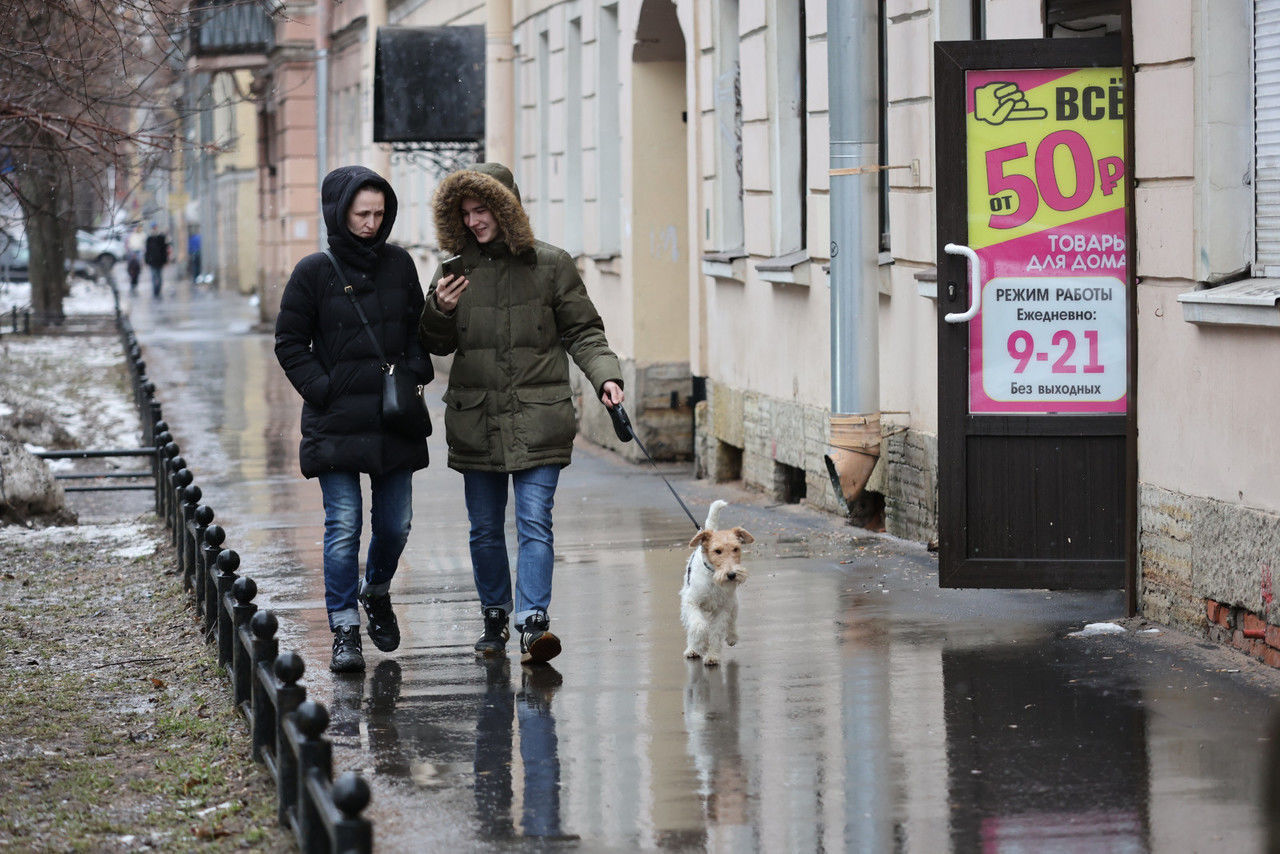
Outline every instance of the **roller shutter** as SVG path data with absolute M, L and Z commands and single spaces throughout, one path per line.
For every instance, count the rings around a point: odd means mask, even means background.
M 1265 275 L 1280 274 L 1280 0 L 1255 0 L 1254 45 L 1255 75 L 1255 189 L 1256 269 Z

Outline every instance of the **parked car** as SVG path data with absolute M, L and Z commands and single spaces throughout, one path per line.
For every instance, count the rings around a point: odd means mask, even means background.
M 12 237 L 6 233 L 0 233 L 0 281 L 15 282 L 24 282 L 28 280 L 29 252 L 25 239 L 20 237 Z
M 122 260 L 126 253 L 124 232 L 118 228 L 101 228 L 90 231 L 86 230 L 77 230 L 77 255 L 80 260 L 96 263 L 104 272 L 109 271 L 116 262 Z
M 29 280 L 29 271 L 30 253 L 28 244 L 24 238 L 6 238 L 0 234 L 0 282 L 25 282 Z M 85 260 L 78 258 L 64 262 L 69 275 L 94 281 L 106 268 L 101 266 L 103 262 L 96 260 Z

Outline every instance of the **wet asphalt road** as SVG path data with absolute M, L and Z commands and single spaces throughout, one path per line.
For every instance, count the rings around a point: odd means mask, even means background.
M 241 298 L 186 290 L 163 301 L 140 297 L 129 310 L 172 432 L 228 539 L 261 591 L 258 602 L 280 615 L 282 647 L 303 653 L 308 693 L 331 708 L 336 770 L 359 769 L 374 789 L 369 815 L 380 851 L 685 851 L 1026 852 L 1257 851 L 1263 847 L 1262 790 L 1268 727 L 1280 690 L 1277 674 L 1241 656 L 1167 631 L 1132 631 L 1121 636 L 1071 637 L 1087 623 L 1123 617 L 1123 594 L 938 590 L 935 557 L 917 545 L 865 532 L 801 507 L 771 505 L 759 494 L 691 479 L 688 465 L 663 468 L 699 517 L 715 497 L 731 501 L 724 518 L 756 535 L 744 558 L 752 577 L 741 590 L 740 642 L 717 669 L 683 659 L 677 593 L 693 527 L 651 469 L 631 465 L 580 442 L 573 465 L 562 474 L 555 515 L 557 555 L 552 621 L 566 648 L 550 669 L 522 669 L 514 643 L 509 661 L 481 664 L 471 651 L 481 623 L 470 574 L 460 475 L 444 467 L 440 379 L 434 384 L 434 464 L 415 478 L 414 529 L 392 590 L 405 639 L 400 651 L 384 656 L 367 643 L 364 677 L 331 676 L 320 572 L 322 521 L 319 487 L 296 473 L 298 399 L 275 363 L 269 333 L 254 330 L 257 310 Z

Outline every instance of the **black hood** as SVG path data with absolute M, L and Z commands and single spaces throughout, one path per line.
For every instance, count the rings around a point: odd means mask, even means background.
M 329 247 L 337 257 L 359 269 L 369 270 L 375 267 L 395 221 L 398 207 L 397 198 L 389 182 L 372 170 L 362 166 L 342 166 L 328 173 L 322 183 L 321 193 L 322 211 L 327 230 Z M 385 215 L 379 230 L 372 239 L 360 240 L 346 226 L 346 215 L 358 191 L 366 187 L 381 191 L 385 197 Z

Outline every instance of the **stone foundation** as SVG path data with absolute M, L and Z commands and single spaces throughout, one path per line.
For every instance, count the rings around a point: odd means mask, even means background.
M 847 511 L 831 482 L 824 459 L 829 447 L 829 410 L 776 399 L 708 382 L 708 399 L 699 404 L 696 411 L 695 468 L 697 476 L 722 481 L 741 479 L 745 487 L 762 491 L 777 501 L 799 503 L 844 516 Z M 900 537 L 926 542 L 936 536 L 937 506 L 936 470 L 937 448 L 936 437 L 887 427 L 879 469 L 888 532 Z
M 1186 495 L 1150 485 L 1140 485 L 1139 500 L 1140 547 L 1139 564 L 1139 608 L 1145 618 L 1239 647 L 1261 658 L 1262 644 L 1255 644 L 1252 629 L 1280 624 L 1280 608 L 1276 601 L 1272 569 L 1280 552 L 1280 516 L 1235 504 Z
M 882 457 L 880 465 L 884 466 L 882 491 L 885 496 L 885 519 L 887 532 L 901 538 L 926 543 L 937 537 L 938 517 L 938 496 L 937 477 L 938 455 L 936 435 L 900 428 L 886 428 L 881 448 Z
M 634 428 L 651 455 L 658 461 L 693 460 L 693 412 L 690 404 L 692 380 L 687 363 L 657 363 L 639 366 L 634 361 L 624 360 L 622 364 L 623 382 L 626 395 L 624 406 Z M 644 455 L 634 441 L 623 443 L 616 436 L 610 416 L 582 373 L 572 365 L 572 378 L 576 393 L 580 432 L 586 439 L 611 450 L 633 462 L 644 462 Z

